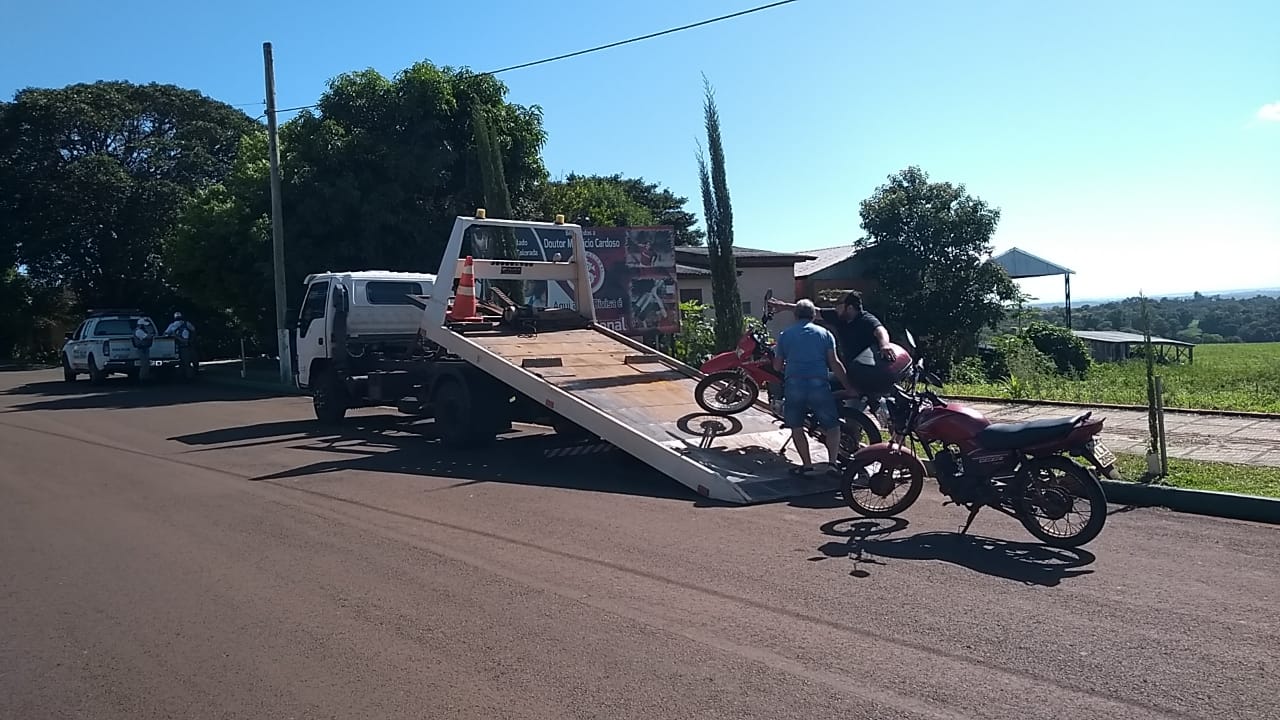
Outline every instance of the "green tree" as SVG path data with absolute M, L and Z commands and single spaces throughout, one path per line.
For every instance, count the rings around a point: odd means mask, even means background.
M 172 296 L 161 249 L 172 234 L 182 206 L 196 191 L 225 177 L 235 157 L 238 140 L 255 125 L 245 113 L 197 92 L 169 85 L 106 81 L 54 89 L 23 89 L 0 113 L 0 236 L 17 239 L 12 251 L 37 285 L 67 287 L 81 304 L 140 304 Z
M 621 174 L 607 175 L 583 175 L 571 173 L 563 179 L 546 183 L 538 201 L 539 218 L 548 219 L 562 213 L 571 221 L 610 226 L 660 225 L 673 227 L 675 245 L 701 245 L 705 236 L 704 231 L 697 227 L 698 217 L 685 209 L 687 199 L 642 178 L 627 178 Z
M 270 210 L 268 144 L 265 130 L 258 126 L 242 137 L 230 174 L 223 181 L 200 190 L 185 209 L 182 218 L 166 253 L 172 277 L 184 295 L 203 307 L 218 311 L 228 316 L 232 325 L 246 331 L 254 344 L 261 342 L 274 349 L 274 296 Z M 286 259 L 292 249 L 286 245 Z
M 720 121 L 712 87 L 704 76 L 704 118 L 710 162 L 699 147 L 697 159 L 707 232 L 709 264 L 712 275 L 712 290 L 715 319 L 716 347 L 723 351 L 735 345 L 743 330 L 743 317 L 733 245 L 734 238 L 732 209 L 726 178 Z
M 656 224 L 657 219 L 654 213 L 631 196 L 623 184 L 604 177 L 571 175 L 560 181 L 549 181 L 541 190 L 538 202 L 538 217 L 549 220 L 562 213 L 568 221 L 586 225 L 623 227 Z
M 927 174 L 914 165 L 894 175 L 861 205 L 862 227 L 868 235 L 856 242 L 865 254 L 876 287 L 872 301 L 876 307 L 885 309 L 891 320 L 910 329 L 935 361 L 945 367 L 961 354 L 983 328 L 994 328 L 1005 314 L 1005 305 L 1020 296 L 1017 286 L 997 264 L 989 261 L 991 238 L 999 220 L 999 210 L 968 194 L 964 186 L 930 181 Z
M 487 140 L 498 156 L 510 199 L 510 217 L 529 217 L 535 213 L 536 192 L 547 176 L 539 153 L 545 140 L 540 109 L 505 102 L 506 87 L 494 77 L 420 62 L 389 79 L 371 69 L 342 75 L 332 81 L 314 111 L 308 110 L 281 126 L 286 273 L 291 305 L 296 308 L 305 274 L 322 270 L 371 268 L 435 272 L 455 218 L 487 205 L 473 110 L 483 109 Z M 264 176 L 266 153 L 256 137 L 245 139 L 236 177 L 204 195 L 186 218 L 180 251 L 198 253 L 209 260 L 203 271 L 230 281 L 221 288 L 209 288 L 219 307 L 234 307 L 250 296 L 254 305 L 237 311 L 247 319 L 258 318 L 256 332 L 268 337 L 274 332 L 269 225 L 266 221 L 269 196 Z M 490 207 L 494 217 L 504 214 L 505 208 Z M 183 277 L 189 281 L 198 268 L 190 267 Z M 193 251 L 193 245 L 219 245 Z M 265 288 L 261 295 L 246 288 Z M 260 260 L 246 265 L 248 256 Z
M 0 364 L 11 361 L 55 360 L 58 350 L 50 343 L 59 340 L 51 334 L 56 325 L 69 319 L 65 293 L 54 287 L 36 285 L 28 276 L 11 267 L 0 271 L 0 306 L 6 309 L 0 315 Z
M 494 132 L 492 125 L 487 121 L 485 108 L 478 106 L 472 109 L 472 122 L 477 156 L 483 188 L 485 204 L 497 218 L 514 219 L 509 191 L 505 179 L 499 139 Z M 497 240 L 494 246 L 494 257 L 504 259 L 518 259 L 518 252 L 515 236 L 509 229 L 497 229 L 494 233 Z M 520 281 L 503 281 L 495 283 L 516 305 L 524 304 L 523 285 Z

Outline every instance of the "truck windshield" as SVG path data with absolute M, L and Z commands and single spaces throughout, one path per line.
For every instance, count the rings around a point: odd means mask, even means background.
M 119 319 L 108 319 L 100 320 L 96 325 L 94 331 L 94 336 L 125 336 L 130 335 L 134 332 L 137 323 L 137 319 L 117 318 Z

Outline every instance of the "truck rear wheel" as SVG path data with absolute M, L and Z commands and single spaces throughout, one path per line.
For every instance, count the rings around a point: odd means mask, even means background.
M 436 430 L 443 444 L 453 447 L 472 447 L 489 442 L 497 435 L 492 423 L 486 423 L 483 413 L 485 409 L 477 407 L 469 387 L 461 381 L 450 379 L 441 381 L 435 388 L 432 399 Z
M 557 415 L 552 420 L 552 427 L 555 433 L 559 436 L 569 440 L 583 440 L 589 438 L 594 437 L 594 434 L 577 424 L 563 417 Z
M 321 422 L 327 424 L 335 424 L 341 421 L 348 409 L 348 399 L 345 385 L 340 377 L 330 369 L 321 370 L 319 381 L 312 388 L 313 408 L 317 419 Z
M 91 354 L 88 357 L 88 372 L 91 384 L 96 385 L 100 385 L 105 381 L 106 377 L 105 371 L 98 367 L 95 355 Z

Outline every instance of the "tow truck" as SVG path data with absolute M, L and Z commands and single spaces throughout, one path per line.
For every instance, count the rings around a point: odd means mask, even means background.
M 696 404 L 694 390 L 703 374 L 691 366 L 597 323 L 591 287 L 605 270 L 585 248 L 581 225 L 565 223 L 560 215 L 551 223 L 486 218 L 483 208 L 473 216 L 457 216 L 437 273 L 329 272 L 308 276 L 306 295 L 298 320 L 296 384 L 311 392 L 316 419 L 330 424 L 341 420 L 349 408 L 387 405 L 408 414 L 434 418 L 441 441 L 454 446 L 475 446 L 492 440 L 517 422 L 551 425 L 561 435 L 597 437 L 706 497 L 735 504 L 758 503 L 834 490 L 838 482 L 822 473 L 798 475 L 780 451 L 790 435 L 762 403 L 731 417 L 707 415 Z M 493 235 L 520 232 L 572 248 L 565 259 L 534 261 L 474 257 L 495 246 Z M 572 296 L 571 307 L 538 307 L 514 302 L 497 288 L 498 281 L 557 283 Z M 455 289 L 466 271 L 474 277 L 477 298 L 496 295 L 497 301 L 479 301 L 476 316 L 455 317 Z M 813 462 L 826 461 L 825 448 L 814 443 Z M 371 310 L 379 302 L 395 308 L 394 312 Z

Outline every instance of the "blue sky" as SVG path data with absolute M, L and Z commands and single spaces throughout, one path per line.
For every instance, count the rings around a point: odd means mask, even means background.
M 1280 59 L 1275 42 L 1280 2 L 1022 1 L 873 3 L 847 0 L 803 0 L 777 9 L 663 38 L 502 75 L 514 102 L 542 105 L 550 138 L 543 155 L 552 174 L 620 172 L 647 177 L 689 197 L 700 215 L 694 153 L 701 130 L 701 72 L 714 82 L 721 111 L 738 244 L 751 247 L 797 250 L 849 243 L 859 236 L 857 207 L 890 173 L 918 163 L 935 179 L 960 182 L 1004 212 L 995 240 L 997 252 L 1015 245 L 1075 270 L 1075 297 L 1280 286 L 1280 104 Z M 649 0 L 640 4 L 558 0 L 457 3 L 368 0 L 363 3 L 228 0 L 204 4 L 70 1 L 20 4 L 13 1 L 0 34 L 0 96 L 28 87 L 108 79 L 173 82 L 234 104 L 262 101 L 262 41 L 274 43 L 280 107 L 313 103 L 331 76 L 369 66 L 389 75 L 420 59 L 490 70 L 744 9 L 764 0 Z M 1061 280 L 1027 281 L 1026 289 L 1047 301 L 1061 296 Z

